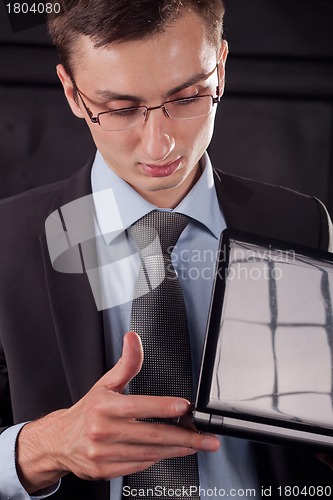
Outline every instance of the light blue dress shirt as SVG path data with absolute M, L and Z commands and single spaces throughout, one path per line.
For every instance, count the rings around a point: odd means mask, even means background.
M 174 210 L 191 217 L 191 221 L 181 235 L 172 254 L 173 263 L 182 287 L 188 318 L 194 379 L 195 383 L 198 378 L 207 320 L 219 237 L 226 225 L 218 201 L 214 184 L 212 166 L 206 153 L 201 160 L 202 175 L 193 188 Z M 198 452 L 200 484 L 202 491 L 202 497 L 219 498 L 225 496 L 244 497 L 246 490 L 251 490 L 251 498 L 259 497 L 260 492 L 254 463 L 251 458 L 248 441 L 229 437 L 220 437 L 221 447 L 216 453 Z M 103 316 L 107 365 L 110 369 L 121 355 L 124 334 L 129 330 L 131 307 L 131 301 L 138 267 L 133 263 L 119 263 L 118 268 L 112 267 L 112 272 L 105 267 L 101 272 L 100 280 L 102 291 L 105 297 L 119 297 L 119 290 L 122 290 L 121 296 L 108 308 L 103 307 Z M 92 192 L 96 193 L 110 189 L 114 198 L 112 205 L 117 207 L 117 227 L 121 219 L 121 227 L 125 230 L 138 219 L 157 208 L 145 200 L 128 184 L 120 178 L 108 167 L 100 153 L 97 151 L 91 174 Z M 10 499 L 25 500 L 30 498 L 18 481 L 15 466 L 15 442 L 22 423 L 5 431 L 0 437 L 0 499 Z M 110 214 L 95 202 L 96 226 L 96 233 L 105 234 L 105 227 L 110 227 Z M 122 478 L 111 480 L 111 500 L 121 500 Z M 60 482 L 52 489 L 44 490 L 42 496 L 30 497 L 36 499 L 43 498 L 54 493 L 59 486 Z M 112 251 L 112 238 L 105 237 L 106 243 Z M 127 271 L 126 280 L 122 273 Z M 128 272 L 133 264 L 132 272 Z
M 193 188 L 174 210 L 191 217 L 191 221 L 181 235 L 172 254 L 172 260 L 183 290 L 189 325 L 194 381 L 198 380 L 201 359 L 213 281 L 219 238 L 226 225 L 220 209 L 214 184 L 212 166 L 206 153 L 201 161 L 202 175 Z M 219 498 L 232 494 L 237 498 L 234 491 L 240 491 L 239 496 L 245 496 L 245 489 L 255 490 L 259 497 L 259 486 L 256 479 L 257 475 L 254 464 L 251 459 L 248 441 L 229 437 L 220 437 L 221 445 L 216 453 L 198 452 L 200 486 L 203 491 L 202 497 Z M 123 228 L 126 229 L 137 220 L 157 208 L 145 200 L 128 184 L 117 176 L 106 164 L 98 152 L 92 170 L 92 187 L 94 193 L 111 187 Z M 131 307 L 131 300 L 103 310 L 103 315 L 107 364 L 110 369 L 121 355 L 124 334 L 129 330 Z M 111 481 L 111 500 L 121 500 L 122 477 Z M 101 234 L 108 223 L 109 215 L 96 208 L 97 223 Z M 108 295 L 115 293 L 118 286 L 122 286 L 124 281 L 120 277 L 118 282 L 112 279 L 108 281 Z M 128 296 L 133 296 L 133 292 L 136 276 L 132 276 L 130 280 L 126 280 L 126 285 L 129 289 Z M 255 498 L 253 491 L 251 497 Z
M 16 462 L 15 449 L 17 437 L 25 422 L 13 426 L 5 430 L 0 436 L 0 500 L 27 500 L 31 499 L 36 500 L 41 500 L 55 493 L 58 489 L 60 485 L 60 481 L 52 487 L 43 490 L 40 495 L 30 496 L 22 486 L 19 480 L 16 469 Z

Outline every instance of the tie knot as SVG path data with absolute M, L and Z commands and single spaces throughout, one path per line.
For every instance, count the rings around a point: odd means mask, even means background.
M 158 237 L 163 254 L 169 253 L 169 248 L 175 246 L 181 234 L 190 221 L 190 217 L 179 213 L 154 210 L 137 221 L 130 227 L 129 231 L 139 248 L 141 250 L 153 244 L 157 237 Z

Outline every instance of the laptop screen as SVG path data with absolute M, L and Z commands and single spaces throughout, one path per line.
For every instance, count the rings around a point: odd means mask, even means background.
M 206 348 L 210 353 L 210 367 L 205 366 L 202 376 L 210 376 L 210 384 L 204 383 L 207 397 L 206 404 L 210 411 L 257 421 L 283 421 L 286 426 L 302 425 L 333 429 L 333 263 L 328 254 L 297 249 L 283 245 L 263 243 L 264 239 L 234 237 L 227 231 L 224 235 L 219 263 L 216 273 L 216 281 Z M 203 404 L 203 395 L 199 396 L 199 403 Z

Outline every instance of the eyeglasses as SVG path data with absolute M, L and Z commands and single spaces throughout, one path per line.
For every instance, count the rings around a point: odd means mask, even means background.
M 212 112 L 214 105 L 219 103 L 220 99 L 219 80 L 216 89 L 216 96 L 208 95 L 201 95 L 164 101 L 161 105 L 153 107 L 141 106 L 134 106 L 109 110 L 98 113 L 95 117 L 83 99 L 83 95 L 73 79 L 74 89 L 78 94 L 83 105 L 91 121 L 100 125 L 103 130 L 108 131 L 120 131 L 133 128 L 144 124 L 148 119 L 150 112 L 157 109 L 162 109 L 165 115 L 169 118 L 177 120 L 186 120 L 198 118 L 208 115 Z M 209 77 L 218 67 L 218 63 L 213 71 L 206 77 Z

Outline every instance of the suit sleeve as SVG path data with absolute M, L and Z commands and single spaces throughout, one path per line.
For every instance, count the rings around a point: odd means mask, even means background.
M 12 413 L 10 399 L 10 394 L 8 374 L 6 362 L 4 353 L 2 348 L 1 339 L 0 341 L 0 435 L 5 428 L 13 423 Z

